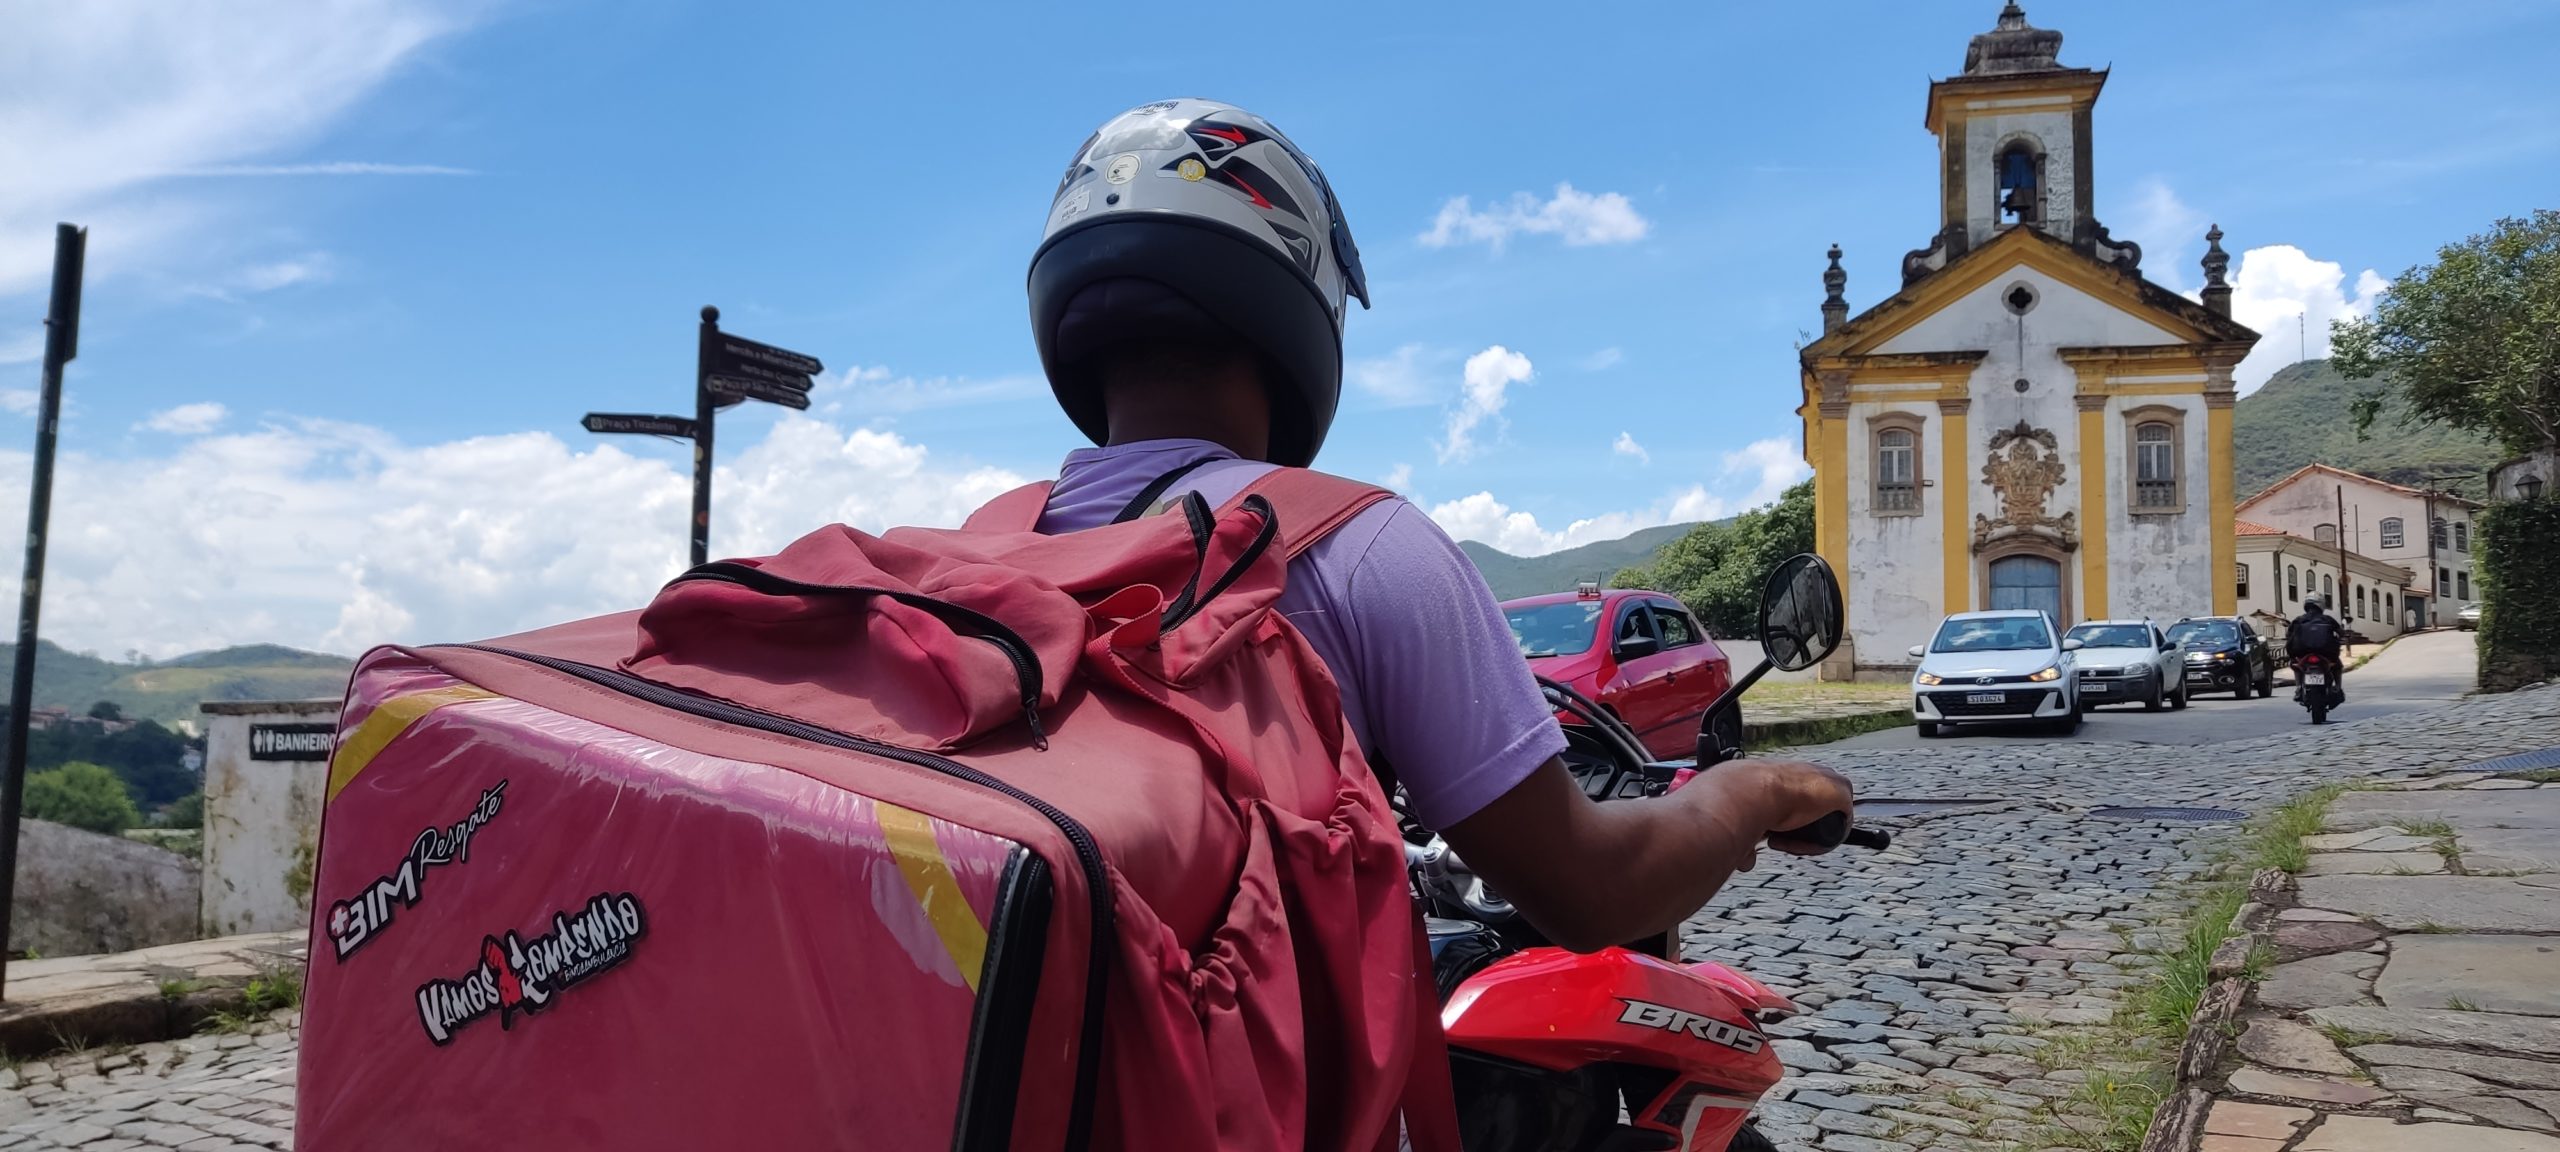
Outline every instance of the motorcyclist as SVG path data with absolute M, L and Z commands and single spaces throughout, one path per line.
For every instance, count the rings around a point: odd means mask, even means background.
M 2305 597 L 2302 614 L 2288 624 L 2286 643 L 2288 657 L 2297 660 L 2308 655 L 2317 655 L 2325 661 L 2329 678 L 2329 691 L 2333 701 L 2343 699 L 2342 676 L 2344 666 L 2340 656 L 2343 632 L 2336 619 L 2328 614 L 2320 596 Z M 2296 700 L 2301 698 L 2301 687 L 2297 681 Z
M 1056 399 L 1095 446 L 1068 454 L 1039 525 L 1041 532 L 1077 531 L 1160 508 L 1187 491 L 1219 504 L 1274 467 L 1311 464 L 1339 406 L 1346 299 L 1369 303 L 1362 267 L 1343 213 L 1319 168 L 1265 119 L 1230 105 L 1189 98 L 1145 104 L 1111 119 L 1077 151 L 1056 191 L 1027 283 L 1035 341 Z M 1390 766 L 1417 819 L 1436 830 L 1549 940 L 1585 952 L 1674 927 L 1753 861 L 1760 840 L 1850 808 L 1851 787 L 1833 771 L 1802 763 L 1750 760 L 1716 770 L 1658 801 L 1593 804 L 1562 765 L 1563 736 L 1483 578 L 1441 530 L 1408 501 L 1374 505 L 1293 563 L 1279 609 L 1300 629 L 1340 686 L 1344 716 L 1373 767 Z

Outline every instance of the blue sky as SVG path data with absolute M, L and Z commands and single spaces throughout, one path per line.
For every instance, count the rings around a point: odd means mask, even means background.
M 771 548 L 817 523 L 947 522 L 984 494 L 1051 469 L 1076 435 L 1047 402 L 1023 316 L 1022 275 L 1058 171 L 1092 126 L 1127 105 L 1178 93 L 1232 101 L 1273 118 L 1326 167 L 1361 242 L 1377 308 L 1351 317 L 1352 383 L 1322 467 L 1397 484 L 1455 533 L 1528 553 L 1749 506 L 1797 476 L 1793 342 L 1817 325 L 1823 248 L 1844 246 L 1853 307 L 1875 303 L 1935 222 L 1935 144 L 1920 124 L 1927 81 L 1954 72 L 1996 2 L 1589 7 L 1322 4 L 1265 12 L 1055 6 L 697 4 L 672 0 L 250 1 L 177 9 L 125 0 L 0 0 L 0 176 L 0 519 L 19 516 L 52 222 L 94 227 L 81 359 L 72 367 L 47 634 L 76 647 L 161 654 L 254 639 L 337 649 L 493 632 L 636 602 L 679 563 L 683 447 L 579 431 L 583 411 L 685 411 L 695 310 L 717 303 L 733 331 L 822 356 L 830 376 L 808 418 L 753 404 L 723 419 L 718 552 Z M 2163 284 L 2190 290 L 2209 221 L 2239 258 L 2241 317 L 2270 331 L 2250 380 L 2295 358 L 2294 324 L 2368 308 L 2379 282 L 2498 217 L 2549 206 L 2560 181 L 2560 9 L 2543 3 L 2045 3 L 2029 19 L 2065 32 L 2064 62 L 2114 68 L 2095 120 L 2098 212 Z

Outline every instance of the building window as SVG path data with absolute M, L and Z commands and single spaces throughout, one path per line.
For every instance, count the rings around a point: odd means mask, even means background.
M 2386 593 L 2383 597 L 2383 619 L 2397 626 L 2398 618 L 2396 614 L 2396 597 Z
M 2455 522 L 2452 526 L 2454 547 L 2457 552 L 2469 552 L 2469 546 L 2468 522 Z
M 2042 172 L 2045 158 L 2032 141 L 2021 139 L 2009 143 L 2000 153 L 1996 166 L 1999 183 L 1997 209 L 2001 222 L 2042 226 L 2044 219 Z
M 2334 546 L 2337 542 L 2337 527 L 2333 524 L 2319 524 L 2314 527 L 2313 538 L 2315 543 Z
M 2389 517 L 2381 520 L 2379 524 L 2380 540 L 2379 546 L 2383 549 L 2396 549 L 2404 547 L 2404 531 L 2402 518 L 2397 517 Z
M 2135 514 L 2181 512 L 2185 505 L 2182 486 L 2183 411 L 2155 406 L 2129 411 L 2132 485 L 2132 510 Z
M 2448 568 L 2439 568 L 2437 576 L 2437 594 L 2439 598 L 2450 598 L 2452 594 L 2452 571 Z
M 2468 571 L 2456 572 L 2457 589 L 2456 598 L 2462 600 L 2471 600 L 2471 591 Z
M 2298 603 L 2300 599 L 2299 572 L 2297 566 L 2288 565 L 2286 569 L 2286 586 L 2285 603 Z
M 2236 592 L 2237 597 L 2244 600 L 2250 598 L 2250 569 L 2246 562 L 2235 564 Z
M 2365 606 L 2366 589 L 2358 585 L 2354 590 L 2354 597 L 2353 618 L 2367 617 Z
M 2432 542 L 2433 546 L 2440 549 L 2447 546 L 2447 534 L 2448 528 L 2447 521 L 2442 518 L 2435 518 L 2432 522 Z
M 2333 578 L 2324 574 L 2321 578 L 2322 586 L 2322 598 L 2324 605 L 2334 610 L 2337 606 Z
M 1921 440 L 1919 419 L 1906 415 L 1879 417 L 1871 424 L 1873 449 L 1872 464 L 1873 488 L 1870 506 L 1879 515 L 1909 515 L 1921 512 L 1919 481 L 1921 471 L 1920 448 Z

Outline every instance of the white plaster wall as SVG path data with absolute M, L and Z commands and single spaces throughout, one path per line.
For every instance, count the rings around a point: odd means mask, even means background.
M 2280 554 L 2263 542 L 2271 538 L 2259 537 L 2254 547 L 2250 538 L 2242 538 L 2241 559 L 2253 566 L 2252 594 L 2239 603 L 2242 614 L 2262 610 L 2290 618 L 2300 614 L 2300 605 L 2282 593 L 2285 567 L 2298 569 L 2304 594 L 2315 592 L 2324 576 L 2336 584 L 2339 598 L 2351 614 L 2355 604 L 2354 588 L 2366 589 L 2366 611 L 2348 620 L 2349 626 L 2377 642 L 2405 632 L 2407 611 L 2393 575 L 2373 575 L 2356 564 L 2352 582 L 2340 580 L 2334 552 L 2322 552 L 2317 545 L 2303 541 L 2287 542 Z M 2379 596 L 2390 595 L 2393 604 L 2387 616 L 2378 610 Z
M 1997 153 L 2002 144 L 2018 133 L 2034 136 L 2044 149 L 2046 231 L 2067 240 L 2071 234 L 2076 181 L 2072 117 L 2065 103 L 2054 110 L 2027 110 L 1993 113 L 1975 113 L 1965 124 L 1966 174 L 1966 221 L 1971 242 L 1978 245 L 1990 239 L 1999 224 Z
M 1858 402 L 1849 414 L 1849 563 L 1846 623 L 1860 664 L 1908 663 L 1906 650 L 1930 635 L 1944 613 L 1942 531 L 1947 476 L 1940 448 L 1943 434 L 1932 385 L 1917 389 L 1923 399 Z M 1875 516 L 1872 512 L 1872 419 L 1889 413 L 1906 414 L 1921 420 L 1922 512 L 1918 515 Z
M 2037 306 L 2027 315 L 2025 335 L 2029 365 L 2049 365 L 2065 387 L 2076 389 L 2076 376 L 2052 354 L 2054 348 L 2123 345 L 2165 345 L 2182 343 L 2176 336 L 2112 304 L 2094 298 L 2027 265 L 2020 264 L 1877 347 L 1879 353 L 1989 350 L 1985 368 L 2004 358 L 2015 368 L 2018 319 L 2008 312 L 2001 299 L 2015 282 L 2026 281 L 2040 297 Z M 2018 373 L 2009 370 L 1997 378 L 2003 392 Z
M 2102 420 L 2109 565 L 2109 617 L 2124 619 L 2147 618 L 2162 622 L 2212 613 L 2217 574 L 2212 559 L 2207 411 L 2201 395 L 2182 397 L 2111 397 Z M 2182 412 L 2182 457 L 2186 507 L 2176 515 L 2132 514 L 2129 410 L 2164 406 Z
M 2317 526 L 2337 521 L 2340 489 L 2345 489 L 2347 546 L 2351 552 L 2410 569 L 2413 584 L 2430 592 L 2436 585 L 2435 568 L 2471 575 L 2473 597 L 2460 597 L 2461 581 L 2455 581 L 2452 593 L 2437 603 L 2436 624 L 2450 625 L 2457 610 L 2477 598 L 2477 573 L 2472 564 L 2478 548 L 2477 527 L 2468 508 L 2450 502 L 2436 501 L 2435 512 L 2449 523 L 2446 545 L 2430 554 L 2430 531 L 2425 498 L 2315 473 L 2282 487 L 2269 489 L 2264 500 L 2240 511 L 2238 517 L 2311 539 Z M 2395 516 L 2404 521 L 2403 546 L 2389 550 L 2381 546 L 2380 521 Z M 2472 550 L 2453 548 L 2452 524 L 2468 524 Z
M 296 930 L 308 925 L 310 875 L 328 769 L 326 761 L 252 760 L 248 751 L 251 724 L 331 722 L 335 707 L 319 713 L 302 710 L 243 715 L 209 714 L 205 782 L 202 920 L 205 936 Z

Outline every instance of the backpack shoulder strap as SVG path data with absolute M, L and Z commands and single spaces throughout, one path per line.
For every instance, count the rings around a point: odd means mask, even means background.
M 1051 481 L 1037 481 L 1005 492 L 970 514 L 962 526 L 964 530 L 980 532 L 1027 532 L 1035 529 L 1045 511 L 1052 485 Z
M 1232 508 L 1257 495 L 1272 505 L 1280 536 L 1276 544 L 1285 559 L 1293 561 L 1324 538 L 1376 504 L 1395 497 L 1393 493 L 1381 487 L 1307 469 L 1280 467 L 1251 482 L 1227 506 Z

